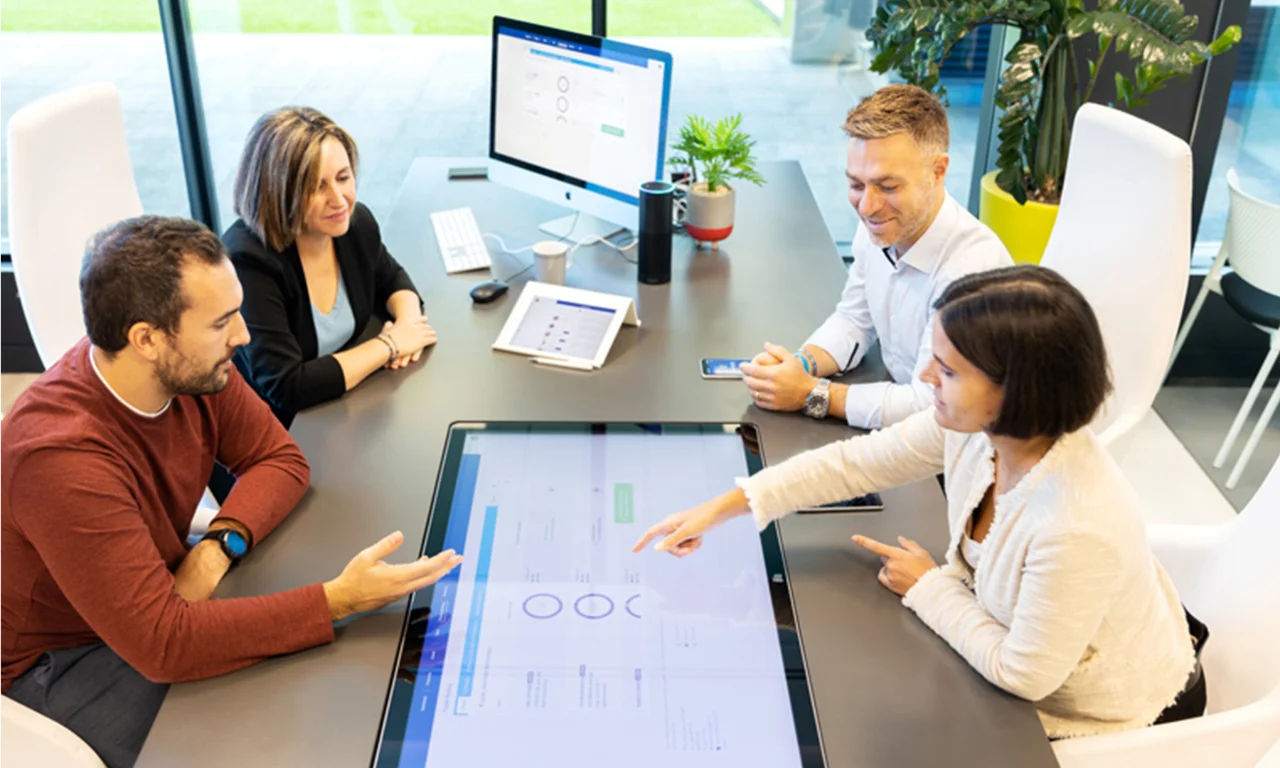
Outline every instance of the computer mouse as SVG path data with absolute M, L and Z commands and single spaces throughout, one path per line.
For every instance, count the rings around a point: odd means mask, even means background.
M 509 288 L 508 284 L 500 280 L 491 280 L 479 284 L 470 290 L 470 296 L 474 302 L 482 304 L 492 302 L 506 293 Z

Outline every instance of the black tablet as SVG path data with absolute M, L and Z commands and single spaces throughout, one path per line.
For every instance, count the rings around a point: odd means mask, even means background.
M 763 466 L 756 428 L 745 424 L 458 423 L 450 428 L 422 548 L 425 554 L 451 548 L 465 556 L 462 566 L 440 582 L 411 596 L 372 765 L 453 768 L 460 765 L 533 765 L 626 768 L 732 766 L 736 768 L 812 768 L 824 765 L 801 645 L 795 628 L 785 563 L 774 525 L 759 534 L 749 516 L 732 520 L 714 531 L 700 550 L 685 558 L 630 548 L 646 529 L 664 517 L 712 498 Z

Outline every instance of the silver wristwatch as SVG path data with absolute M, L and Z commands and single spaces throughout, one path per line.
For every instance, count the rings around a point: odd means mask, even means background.
M 803 410 L 804 414 L 816 419 L 822 419 L 827 416 L 830 408 L 830 397 L 829 390 L 831 381 L 822 377 L 806 397 Z

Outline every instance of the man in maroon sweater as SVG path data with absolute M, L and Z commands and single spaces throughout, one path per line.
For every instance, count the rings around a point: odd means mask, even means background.
M 230 360 L 250 338 L 239 312 L 242 290 L 218 237 L 198 223 L 176 218 L 142 217 L 117 224 L 93 239 L 79 281 L 88 335 L 24 392 L 3 422 L 0 567 L 4 694 L 68 726 L 114 767 L 133 765 L 169 683 L 210 677 L 333 640 L 333 621 L 382 606 L 434 582 L 461 562 L 451 551 L 398 566 L 382 562 L 403 540 L 398 531 L 362 552 L 332 581 L 259 597 L 208 599 L 231 564 L 276 527 L 299 501 L 309 481 L 309 467 L 295 443 L 239 375 Z M 216 460 L 238 479 L 202 541 L 190 548 L 186 542 L 192 518 Z

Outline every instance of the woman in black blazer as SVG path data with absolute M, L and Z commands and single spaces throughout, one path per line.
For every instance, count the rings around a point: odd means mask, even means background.
M 249 133 L 235 183 L 235 211 L 240 218 L 222 236 L 245 291 L 242 311 L 251 335 L 250 343 L 236 351 L 236 363 L 245 377 L 287 426 L 297 411 L 338 397 L 380 368 L 399 369 L 419 360 L 423 349 L 437 342 L 435 333 L 423 315 L 421 300 L 409 276 L 384 247 L 377 222 L 366 207 L 355 202 L 357 151 L 352 137 L 321 113 L 311 108 L 289 107 L 263 115 Z M 358 344 L 370 322 L 386 321 L 377 336 Z

